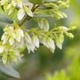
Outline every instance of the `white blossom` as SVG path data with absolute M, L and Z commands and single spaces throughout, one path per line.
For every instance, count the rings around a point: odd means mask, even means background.
M 54 39 L 53 41 L 52 38 L 44 38 L 46 37 L 42 38 L 42 39 L 41 43 L 51 50 L 52 53 L 54 53 L 55 47 Z
M 1 38 L 1 39 L 3 42 L 3 44 L 5 44 L 9 42 L 10 45 L 12 45 L 16 42 L 14 41 L 21 42 L 21 40 L 24 36 L 24 34 L 23 30 L 18 27 L 19 28 L 13 28 L 13 26 L 9 26 L 11 27 L 5 27 L 4 29 L 4 33 Z
M 25 11 L 21 8 L 18 12 L 17 16 L 18 18 L 18 20 L 22 20 L 25 15 Z
M 40 19 L 39 18 L 38 23 L 39 27 L 44 30 L 47 31 L 49 30 L 49 25 L 48 21 L 44 18 Z
M 32 41 L 35 46 L 35 47 L 39 48 L 39 40 L 37 36 L 36 35 L 32 37 Z
M 26 42 L 26 46 L 28 50 L 28 52 L 29 54 L 32 50 L 33 54 L 35 49 L 36 51 L 35 45 L 32 43 L 30 43 Z
M 58 48 L 62 49 L 62 45 L 64 40 L 64 36 L 65 35 L 61 34 L 56 38 L 56 44 Z
M 4 46 L 0 45 L 0 53 L 3 53 L 4 50 Z
M 27 38 L 26 41 L 26 46 L 28 50 L 28 52 L 29 54 L 32 50 L 33 54 L 35 49 L 36 51 L 36 48 L 39 48 L 39 40 L 37 36 L 36 35 L 32 36 L 32 38 L 29 37 L 29 35 L 28 36 L 30 39 L 32 41 L 29 42 Z

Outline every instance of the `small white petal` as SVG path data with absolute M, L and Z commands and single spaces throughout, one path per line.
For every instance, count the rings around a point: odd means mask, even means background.
M 50 48 L 52 48 L 54 51 L 55 47 L 55 43 L 54 42 L 50 37 L 47 42 Z
M 32 41 L 34 45 L 38 48 L 39 48 L 39 40 L 37 36 L 33 36 Z
M 50 30 L 49 29 L 49 25 L 48 21 L 44 18 L 38 20 L 38 24 L 40 28 L 45 30 L 46 31 Z
M 33 43 L 26 43 L 26 46 L 28 50 L 28 52 L 29 54 L 31 50 L 34 54 L 34 52 L 35 48 L 36 49 Z
M 45 37 L 43 37 L 41 41 L 42 44 L 45 45 L 48 49 L 49 47 L 47 43 L 47 41 Z
M 14 7 L 16 6 L 16 2 L 13 0 L 11 2 Z
M 23 6 L 21 0 L 19 3 L 18 1 L 18 5 L 21 9 Z
M 6 35 L 2 35 L 1 40 L 2 40 L 6 39 Z
M 21 37 L 17 34 L 16 35 L 17 38 L 16 39 L 19 43 L 21 41 Z
M 56 40 L 56 44 L 58 48 L 62 49 L 62 45 L 64 40 L 64 35 L 62 34 L 60 34 L 58 38 Z
M 61 30 L 68 31 L 69 29 L 68 28 L 64 26 L 60 26 L 59 29 Z
M 10 3 L 7 7 L 7 9 L 10 9 L 12 5 Z
M 26 41 L 26 42 L 31 43 L 31 41 L 32 43 L 31 38 L 28 33 L 27 33 L 25 37 Z
M 17 32 L 21 37 L 25 37 L 24 36 L 23 30 L 19 29 L 18 28 Z
M 33 17 L 33 15 L 32 11 L 28 8 L 26 6 L 25 10 L 28 16 Z
M 11 26 L 9 27 L 8 28 L 8 29 L 13 30 L 15 29 L 13 28 L 15 27 Z
M 2 46 L 0 46 L 0 53 L 2 53 L 4 51 L 4 47 Z
M 13 45 L 14 41 L 14 38 L 11 37 L 9 40 L 10 45 Z
M 25 11 L 22 9 L 21 8 L 18 12 L 17 16 L 18 18 L 18 20 L 22 20 L 25 15 Z
M 68 31 L 68 28 L 63 26 L 62 28 L 64 31 Z

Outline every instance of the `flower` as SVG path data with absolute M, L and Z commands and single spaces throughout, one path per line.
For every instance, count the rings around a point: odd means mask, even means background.
M 62 33 L 55 39 L 57 47 L 61 49 L 62 49 L 62 45 L 64 40 L 64 35 Z
M 4 51 L 5 46 L 1 43 L 3 42 L 0 42 L 0 53 L 3 53 Z
M 41 43 L 51 50 L 52 53 L 54 53 L 55 47 L 54 39 L 53 41 L 52 38 L 48 37 L 49 38 L 43 37 Z
M 64 31 L 68 31 L 69 29 L 67 27 L 63 26 L 59 26 L 58 29 Z
M 3 5 L 7 4 L 8 2 L 8 0 L 0 0 L 0 4 Z
M 32 38 L 27 33 L 27 36 L 26 36 L 26 46 L 28 50 L 28 53 L 30 53 L 31 50 L 34 53 L 34 50 L 36 50 L 36 48 L 39 48 L 39 40 L 38 37 L 36 35 L 32 36 Z M 29 40 L 28 39 L 29 38 Z M 30 41 L 29 40 L 30 40 Z
M 49 25 L 48 21 L 44 18 L 40 19 L 38 19 L 38 23 L 39 27 L 45 31 L 48 31 L 49 29 Z
M 35 46 L 35 47 L 39 48 L 39 40 L 37 36 L 35 34 L 32 38 L 32 41 Z
M 24 6 L 20 8 L 17 15 L 18 19 L 18 20 L 22 20 L 26 13 L 27 13 L 28 16 L 33 17 L 33 14 L 31 10 L 33 5 L 31 3 L 27 3 L 23 5 Z
M 0 54 L 3 64 L 8 64 L 10 62 L 15 62 L 16 63 L 21 60 L 21 56 L 19 51 L 14 47 L 12 47 L 9 45 L 2 44 L 2 42 L 0 42 L 0 52 L 1 56 Z
M 22 0 L 12 0 L 11 2 L 14 7 L 19 6 L 17 7 L 22 8 L 23 7 Z
M 12 47 L 13 43 L 14 45 L 16 41 L 19 42 L 21 42 L 21 40 L 24 36 L 24 33 L 22 29 L 20 27 L 19 29 L 19 25 L 17 28 L 14 28 L 14 26 L 8 26 L 4 28 L 4 32 L 1 38 L 1 39 L 3 43 L 4 44 L 9 43 Z

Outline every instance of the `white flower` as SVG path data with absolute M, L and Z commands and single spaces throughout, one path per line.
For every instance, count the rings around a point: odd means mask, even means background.
M 65 31 L 66 31 L 70 30 L 68 28 L 64 26 L 60 26 L 58 29 Z
M 42 38 L 41 43 L 51 50 L 52 53 L 54 53 L 55 47 L 54 39 L 53 41 L 52 38 L 44 38 L 46 37 Z
M 31 39 L 30 35 L 26 32 L 24 38 L 25 36 L 25 41 L 29 43 L 31 43 Z
M 34 54 L 34 50 L 36 50 L 36 48 L 39 48 L 39 40 L 37 36 L 36 35 L 32 36 L 32 38 L 29 37 L 29 34 L 28 36 L 30 40 L 30 42 L 29 42 L 27 37 L 26 42 L 26 46 L 28 50 L 28 52 L 29 54 L 31 50 Z
M 12 47 L 13 43 L 14 45 L 16 41 L 20 43 L 22 38 L 24 37 L 24 33 L 23 30 L 18 27 L 19 28 L 15 28 L 12 26 L 8 27 L 6 27 L 4 28 L 4 32 L 1 38 L 1 39 L 4 45 L 5 44 L 9 42 L 9 43 Z
M 29 8 L 24 6 L 24 9 L 28 16 L 33 17 L 33 13 L 32 12 L 30 8 L 29 10 Z
M 29 54 L 32 50 L 33 54 L 35 49 L 36 51 L 35 45 L 32 43 L 30 43 L 26 42 L 26 46 L 28 50 L 28 52 Z
M 48 21 L 44 18 L 40 19 L 39 18 L 38 23 L 39 27 L 44 30 L 47 31 L 49 30 L 49 25 Z
M 21 8 L 18 12 L 17 16 L 18 18 L 18 20 L 22 20 L 25 15 L 25 11 Z
M 3 53 L 4 50 L 4 46 L 0 45 L 0 53 Z
M 12 36 L 9 40 L 9 44 L 12 45 L 13 45 L 14 41 L 14 38 Z
M 65 35 L 61 34 L 56 38 L 56 44 L 58 48 L 62 49 L 62 45 L 64 40 L 64 36 Z
M 22 0 L 12 0 L 11 2 L 14 7 L 17 6 L 21 8 L 23 7 L 22 2 Z
M 35 46 L 35 47 L 39 48 L 39 40 L 37 36 L 35 34 L 32 38 L 32 41 Z
M 0 4 L 2 5 L 6 5 L 4 4 L 8 3 L 8 0 L 0 0 Z
M 41 40 L 41 43 L 48 48 L 50 47 L 48 45 L 45 37 L 44 36 Z
M 48 38 L 47 41 L 47 45 L 48 43 L 49 48 L 52 52 L 53 54 L 55 50 L 55 45 L 54 40 L 51 39 L 53 38 Z

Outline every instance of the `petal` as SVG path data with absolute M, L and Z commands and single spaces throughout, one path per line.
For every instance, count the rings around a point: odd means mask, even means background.
M 16 35 L 17 38 L 16 39 L 19 43 L 21 41 L 21 37 L 17 34 Z
M 52 41 L 51 37 L 48 42 L 47 42 L 50 48 L 55 49 L 55 44 L 53 39 Z
M 45 30 L 46 31 L 50 30 L 49 29 L 49 25 L 48 21 L 44 18 L 38 20 L 38 24 L 40 28 Z
M 18 28 L 17 32 L 21 37 L 25 37 L 24 36 L 23 30 L 19 29 Z
M 14 38 L 12 36 L 9 40 L 10 45 L 13 45 L 14 41 Z
M 65 35 L 61 34 L 57 37 L 56 42 L 56 44 L 58 48 L 62 49 L 62 45 L 64 40 L 64 36 Z
M 31 41 L 32 43 L 31 38 L 30 36 L 27 32 L 25 37 L 26 41 L 26 42 L 31 43 Z
M 37 36 L 33 36 L 32 41 L 34 45 L 38 48 L 39 48 L 39 40 Z
M 26 43 L 26 46 L 28 50 L 28 52 L 29 54 L 31 50 L 34 54 L 34 52 L 35 48 L 36 49 L 33 43 Z
M 17 16 L 19 21 L 20 20 L 25 16 L 25 13 L 23 9 L 20 9 L 18 12 Z
M 29 8 L 25 7 L 25 10 L 28 16 L 33 17 L 33 13 L 32 12 Z
M 0 46 L 0 53 L 2 53 L 4 51 L 4 47 L 2 46 Z

